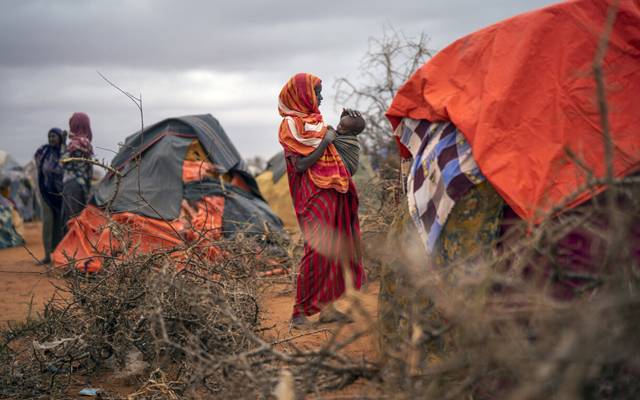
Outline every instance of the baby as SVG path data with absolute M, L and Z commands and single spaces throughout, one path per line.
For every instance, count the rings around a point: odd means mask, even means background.
M 351 176 L 355 174 L 358 168 L 360 147 L 357 137 L 365 128 L 365 121 L 357 110 L 344 110 L 339 123 L 336 129 L 337 135 L 333 142 L 338 152 Z
M 337 127 L 336 132 L 340 135 L 351 135 L 356 136 L 364 130 L 365 126 L 365 121 L 359 113 L 350 115 L 350 114 L 344 112 Z

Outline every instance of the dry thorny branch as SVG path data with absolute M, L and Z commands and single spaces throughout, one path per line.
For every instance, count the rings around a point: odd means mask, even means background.
M 367 123 L 366 131 L 360 136 L 364 152 L 370 157 L 374 168 L 379 168 L 383 178 L 389 178 L 383 174 L 398 168 L 393 141 L 389 140 L 389 134 L 391 127 L 385 115 L 395 94 L 402 84 L 429 58 L 433 55 L 434 50 L 427 48 L 429 38 L 423 33 L 416 37 L 410 37 L 392 28 L 387 28 L 381 38 L 371 38 L 368 51 L 361 61 L 360 74 L 358 81 L 344 77 L 337 80 L 335 87 L 336 91 L 335 104 L 348 104 L 361 111 Z M 392 177 L 397 178 L 398 174 Z
M 137 365 L 143 366 L 136 373 L 138 378 L 144 373 L 151 378 L 129 398 L 188 398 L 207 393 L 227 397 L 270 396 L 282 368 L 288 367 L 303 390 L 320 390 L 344 385 L 360 376 L 372 377 L 378 371 L 372 364 L 351 362 L 335 350 L 339 344 L 314 351 L 280 349 L 290 339 L 281 339 L 272 343 L 260 336 L 259 288 L 266 283 L 257 274 L 270 256 L 270 247 L 251 239 L 238 237 L 234 240 L 223 240 L 213 243 L 225 255 L 212 262 L 205 262 L 197 253 L 202 250 L 197 244 L 174 249 L 185 255 L 176 259 L 171 251 L 136 254 L 134 242 L 128 242 L 121 257 L 105 257 L 101 273 L 91 277 L 71 267 L 66 277 L 67 286 L 59 288 L 60 292 L 46 307 L 42 317 L 5 331 L 1 349 L 0 397 L 29 398 L 65 397 L 69 389 L 110 371 L 128 370 Z M 134 232 L 124 232 L 119 239 L 130 240 Z

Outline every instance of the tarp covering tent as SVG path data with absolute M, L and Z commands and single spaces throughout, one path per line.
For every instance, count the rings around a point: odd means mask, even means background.
M 0 249 L 2 249 L 16 246 L 25 243 L 20 233 L 21 227 L 19 226 L 21 218 L 20 217 L 10 201 L 1 195 L 0 196 Z
M 441 51 L 423 66 L 401 87 L 387 113 L 394 128 L 404 116 L 416 120 L 451 121 L 470 143 L 474 157 L 482 172 L 498 192 L 520 217 L 530 222 L 537 222 L 584 185 L 590 173 L 597 177 L 605 176 L 604 143 L 593 68 L 598 43 L 603 31 L 610 1 L 582 0 L 565 2 L 511 18 L 464 37 Z M 640 8 L 637 1 L 620 1 L 604 60 L 604 78 L 611 137 L 614 143 L 613 172 L 618 178 L 640 170 L 640 96 L 634 95 L 640 91 Z M 574 206 L 588 199 L 593 193 L 586 190 L 567 205 Z
M 0 150 L 0 182 L 8 182 L 8 193 L 3 194 L 10 199 L 20 214 L 21 218 L 25 221 L 29 221 L 34 220 L 37 216 L 38 208 L 35 190 L 30 178 L 24 168 L 9 154 L 5 151 Z
M 284 152 L 279 152 L 268 161 L 266 169 L 256 177 L 260 191 L 271 208 L 283 222 L 285 227 L 289 233 L 294 234 L 299 233 L 299 228 L 293 205 L 291 198 L 288 180 L 286 172 L 286 166 Z M 375 175 L 367 157 L 363 154 L 360 154 L 359 165 L 356 173 L 353 177 L 354 183 L 359 191 L 368 185 L 371 185 Z
M 166 119 L 128 137 L 110 165 L 122 176 L 109 172 L 95 188 L 91 204 L 77 217 L 69 221 L 69 231 L 53 254 L 53 262 L 59 266 L 67 264 L 69 258 L 75 258 L 77 267 L 92 272 L 101 268 L 101 254 L 126 251 L 124 242 L 134 243 L 138 252 L 145 252 L 160 249 L 171 249 L 185 242 L 196 242 L 212 258 L 217 252 L 213 243 L 223 237 L 232 237 L 239 232 L 254 235 L 282 231 L 282 223 L 263 200 L 255 180 L 246 170 L 239 154 L 216 119 L 207 114 Z M 127 240 L 117 239 L 122 230 L 113 231 L 111 221 L 128 228 Z M 106 207 L 112 212 L 110 221 L 104 211 Z
M 387 113 L 394 129 L 403 127 L 409 118 L 416 123 L 409 129 L 395 131 L 403 158 L 413 158 L 409 174 L 427 190 L 413 192 L 408 187 L 408 197 L 440 200 L 451 191 L 440 190 L 435 172 L 447 171 L 451 177 L 466 172 L 457 146 L 470 143 L 474 163 L 511 208 L 494 203 L 499 211 L 506 211 L 494 228 L 481 217 L 492 213 L 481 201 L 491 197 L 472 196 L 458 207 L 457 220 L 447 240 L 451 247 L 441 246 L 448 259 L 427 271 L 445 285 L 467 296 L 471 292 L 468 277 L 477 282 L 499 282 L 500 290 L 487 289 L 489 308 L 502 302 L 512 307 L 532 294 L 516 282 L 520 271 L 526 281 L 537 281 L 556 299 L 589 298 L 604 286 L 594 282 L 610 282 L 604 267 L 610 249 L 630 249 L 629 253 L 619 258 L 619 268 L 638 264 L 639 225 L 630 220 L 628 236 L 610 232 L 621 228 L 601 220 L 596 199 L 571 210 L 594 194 L 579 191 L 591 171 L 597 178 L 604 175 L 604 137 L 601 126 L 593 64 L 611 1 L 582 0 L 565 2 L 508 19 L 461 38 L 438 53 L 415 73 L 398 91 Z M 621 0 L 617 12 L 604 62 L 604 76 L 611 134 L 614 143 L 613 166 L 616 177 L 631 175 L 640 169 L 640 97 L 635 95 L 640 88 L 640 2 Z M 381 346 L 392 353 L 397 350 L 396 344 L 410 340 L 412 323 L 407 323 L 406 315 L 419 314 L 427 321 L 451 319 L 451 308 L 433 299 L 420 299 L 421 291 L 407 290 L 403 283 L 406 277 L 396 265 L 411 264 L 422 257 L 429 268 L 439 256 L 416 255 L 414 249 L 420 249 L 419 226 L 417 231 L 408 225 L 396 224 L 397 230 L 390 235 L 391 245 L 398 248 L 397 261 L 386 262 L 381 273 L 379 314 Z M 552 218 L 535 241 L 521 240 L 530 227 L 520 227 L 512 210 L 529 223 L 535 223 L 553 210 L 580 218 Z M 442 358 L 441 348 L 430 344 L 417 350 L 423 359 Z M 445 347 L 456 347 L 456 337 L 442 337 Z M 490 250 L 488 262 L 475 262 L 484 250 Z M 627 243 L 609 244 L 612 237 L 624 237 Z M 438 140 L 436 136 L 446 130 L 451 141 Z M 563 207 L 563 203 L 574 191 L 581 194 Z M 429 131 L 432 125 L 440 125 L 444 129 Z M 504 399 L 506 391 L 490 397 Z

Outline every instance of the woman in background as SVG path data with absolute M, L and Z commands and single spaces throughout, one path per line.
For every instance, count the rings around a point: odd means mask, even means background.
M 48 144 L 41 146 L 34 155 L 37 169 L 37 175 L 38 189 L 42 199 L 43 219 L 43 240 L 45 256 L 39 263 L 42 264 L 47 264 L 51 262 L 50 255 L 62 238 L 63 233 L 62 210 L 63 170 L 60 161 L 61 152 L 64 142 L 64 135 L 62 130 L 58 128 L 51 128 L 48 133 Z
M 91 144 L 92 134 L 88 115 L 80 112 L 75 112 L 71 117 L 69 121 L 69 142 L 62 156 L 64 174 L 63 175 L 63 229 L 66 234 L 68 220 L 79 214 L 84 208 L 88 200 L 89 192 L 91 186 L 92 170 L 92 165 L 84 161 L 74 161 L 64 162 L 65 159 L 72 158 L 91 158 L 93 154 L 93 149 Z

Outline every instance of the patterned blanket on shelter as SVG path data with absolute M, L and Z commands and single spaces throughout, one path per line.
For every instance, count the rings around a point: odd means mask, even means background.
M 410 212 L 420 234 L 427 253 L 431 254 L 450 213 L 456 203 L 469 189 L 485 180 L 474 159 L 469 145 L 462 133 L 450 122 L 433 122 L 403 118 L 394 133 L 398 138 L 399 142 L 407 148 L 413 157 L 411 168 L 407 181 L 407 194 Z

